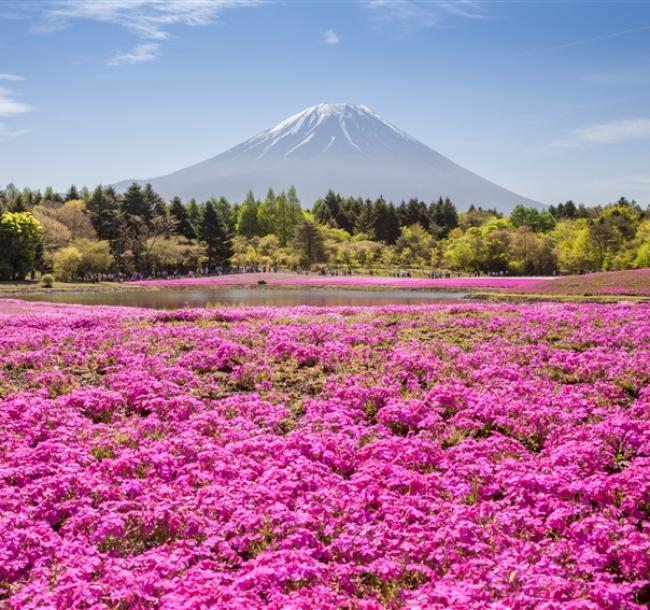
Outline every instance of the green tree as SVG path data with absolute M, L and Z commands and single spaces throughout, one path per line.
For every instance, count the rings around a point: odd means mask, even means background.
M 264 236 L 274 232 L 274 222 L 273 213 L 276 197 L 273 189 L 269 187 L 264 200 L 258 207 L 258 216 L 257 221 L 259 233 L 260 236 Z
M 323 236 L 319 229 L 313 221 L 306 218 L 295 227 L 295 233 L 292 245 L 293 249 L 299 257 L 301 264 L 308 267 L 314 264 L 326 261 L 326 255 Z
M 228 230 L 227 225 L 221 216 L 217 211 L 212 201 L 208 201 L 205 206 L 199 231 L 199 239 L 205 244 L 208 263 L 208 267 L 216 264 L 225 265 L 232 254 L 231 235 Z
M 273 233 L 278 237 L 281 247 L 287 246 L 295 231 L 296 227 L 302 218 L 302 211 L 297 200 L 291 201 L 284 192 L 276 197 L 272 213 L 273 223 Z
M 521 225 L 512 236 L 510 247 L 511 258 L 510 263 L 511 269 L 516 273 L 524 275 L 548 275 L 557 270 L 557 260 L 553 248 L 553 241 L 546 235 L 537 235 L 529 225 Z
M 523 226 L 529 226 L 535 233 L 546 233 L 550 231 L 555 227 L 556 221 L 552 214 L 548 212 L 541 212 L 535 208 L 517 205 L 514 209 L 510 216 L 510 221 L 515 228 Z
M 381 197 L 374 202 L 374 234 L 377 240 L 389 245 L 394 244 L 400 233 L 400 227 L 399 218 L 395 206 L 391 203 L 387 205 L 384 199 Z
M 395 250 L 399 258 L 401 264 L 406 267 L 424 267 L 430 265 L 437 260 L 435 239 L 419 224 L 417 223 L 410 226 L 402 228 L 400 235 L 396 241 L 395 246 Z
M 84 280 L 90 279 L 95 275 L 109 273 L 114 262 L 111 252 L 109 242 L 91 239 L 79 239 L 74 242 L 73 246 L 80 254 L 81 258 L 77 270 L 77 275 Z
M 66 201 L 76 200 L 80 199 L 80 195 L 78 190 L 76 186 L 74 184 L 70 186 L 70 187 L 66 193 L 65 198 Z
M 189 200 L 188 207 L 187 206 L 189 219 L 196 235 L 198 232 L 198 228 L 201 222 L 201 210 L 198 204 L 194 198 Z
M 74 246 L 68 246 L 58 251 L 54 256 L 53 269 L 56 280 L 68 282 L 74 280 L 79 276 L 79 272 L 82 261 L 82 256 L 78 249 Z
M 99 239 L 104 240 L 111 240 L 117 238 L 119 229 L 118 218 L 120 211 L 119 198 L 113 187 L 103 187 L 100 185 L 95 188 L 86 205 L 93 226 Z
M 237 233 L 246 237 L 249 238 L 260 234 L 260 229 L 258 221 L 258 203 L 253 195 L 252 191 L 248 191 L 247 195 L 239 210 L 237 225 Z
M 589 270 L 599 268 L 597 249 L 592 240 L 587 219 L 569 220 L 564 219 L 559 221 L 550 236 L 554 244 L 554 252 L 561 272 L 575 273 L 584 270 Z
M 42 227 L 31 212 L 3 212 L 0 218 L 0 279 L 22 280 L 35 269 L 42 238 Z
M 174 197 L 171 202 L 170 211 L 170 217 L 174 225 L 173 232 L 178 235 L 188 240 L 193 240 L 197 235 L 190 219 L 190 215 L 187 208 L 183 204 L 179 197 Z
M 457 270 L 475 271 L 480 271 L 483 266 L 485 258 L 485 245 L 483 235 L 479 227 L 470 227 L 463 233 L 460 228 L 455 229 L 450 235 L 445 252 L 445 257 L 450 267 Z

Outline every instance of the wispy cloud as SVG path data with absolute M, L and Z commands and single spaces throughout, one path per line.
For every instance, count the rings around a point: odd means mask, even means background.
M 0 123 L 0 141 L 9 140 L 24 134 L 30 133 L 30 131 L 26 129 L 11 130 L 5 125 Z
M 597 84 L 604 85 L 622 86 L 629 85 L 641 85 L 650 83 L 650 65 L 639 67 L 622 68 L 617 70 L 597 72 L 586 74 L 582 77 L 585 81 Z
M 31 106 L 16 99 L 14 92 L 4 87 L 0 87 L 0 117 L 10 117 L 28 112 L 33 108 Z M 25 129 L 12 129 L 4 123 L 0 123 L 0 142 L 11 139 L 29 132 Z M 12 74 L 0 74 L 0 80 L 9 80 L 13 81 L 24 80 L 23 78 Z
M 337 45 L 340 41 L 339 37 L 333 29 L 327 29 L 323 34 L 323 38 L 325 43 L 331 45 Z
M 160 47 L 160 43 L 142 43 L 137 45 L 136 45 L 129 51 L 116 53 L 112 58 L 108 60 L 108 64 L 114 66 L 125 64 L 132 64 L 151 61 L 155 60 L 159 55 Z
M 618 31 L 599 35 L 587 38 L 571 41 L 564 43 L 531 49 L 517 54 L 512 57 L 517 58 L 548 51 L 559 50 L 605 40 L 615 38 L 640 32 L 650 30 L 650 25 L 649 25 Z
M 216 21 L 221 13 L 228 9 L 262 5 L 266 0 L 102 0 L 54 0 L 46 5 L 38 23 L 32 29 L 37 32 L 48 32 L 66 29 L 75 21 L 82 20 L 112 24 L 127 30 L 140 39 L 149 42 L 138 45 L 130 51 L 118 53 L 107 62 L 111 65 L 153 60 L 158 56 L 161 42 L 171 37 L 169 30 L 174 25 L 195 26 L 206 26 Z M 158 41 L 158 46 L 154 49 L 152 41 Z
M 650 119 L 644 118 L 633 118 L 607 122 L 576 129 L 570 131 L 567 137 L 552 143 L 553 146 L 566 147 L 578 147 L 591 144 L 601 144 L 622 142 L 636 140 L 650 139 Z
M 23 81 L 26 79 L 23 77 L 15 74 L 7 73 L 0 73 L 0 80 L 11 81 Z
M 612 189 L 620 193 L 634 189 L 634 191 L 643 192 L 647 191 L 650 192 L 650 175 L 630 175 L 625 176 L 601 179 L 594 182 L 593 185 L 598 188 L 603 188 Z
M 0 88 L 0 115 L 5 117 L 27 112 L 32 109 L 30 106 L 22 102 L 16 100 L 13 93 L 9 90 L 4 88 Z
M 471 19 L 485 19 L 489 17 L 481 3 L 475 0 L 443 0 L 435 2 L 420 0 L 366 0 L 364 5 L 375 21 L 393 24 L 406 28 L 426 28 L 438 26 L 446 17 L 453 16 Z

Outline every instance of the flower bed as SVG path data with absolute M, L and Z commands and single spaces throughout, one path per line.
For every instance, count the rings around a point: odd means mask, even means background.
M 309 609 L 451 608 L 646 609 L 650 594 L 650 305 L 440 305 L 369 308 L 260 308 L 164 312 L 100 307 L 62 306 L 2 301 L 0 312 L 0 605 L 5 608 Z
M 550 295 L 570 295 L 607 296 L 612 295 L 650 297 L 650 269 L 640 269 L 623 271 L 607 272 L 560 277 L 551 282 L 546 281 L 530 282 L 515 286 L 503 286 L 510 291 Z
M 252 286 L 263 280 L 268 285 L 284 286 L 349 287 L 416 288 L 434 288 L 459 290 L 493 288 L 522 288 L 530 284 L 544 282 L 554 278 L 490 277 L 459 277 L 434 279 L 379 276 L 327 276 L 281 273 L 245 273 L 216 276 L 161 280 L 145 280 L 128 283 L 145 286 L 233 286 Z

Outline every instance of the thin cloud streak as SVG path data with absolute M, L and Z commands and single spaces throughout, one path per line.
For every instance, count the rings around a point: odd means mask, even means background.
M 611 85 L 615 86 L 630 85 L 641 85 L 650 83 L 650 66 L 645 67 L 629 68 L 623 68 L 606 72 L 591 73 L 583 75 L 582 79 L 587 82 L 602 85 Z
M 364 6 L 370 13 L 372 19 L 379 23 L 397 24 L 404 27 L 417 29 L 435 27 L 448 16 L 455 16 L 470 19 L 485 19 L 489 18 L 479 2 L 468 0 L 430 2 L 415 0 L 405 0 L 401 1 L 389 0 L 366 0 Z
M 24 81 L 25 79 L 24 77 L 19 75 L 8 73 L 0 73 L 0 80 L 11 81 Z
M 26 129 L 13 130 L 13 131 L 9 130 L 6 125 L 0 123 L 0 141 L 4 141 L 12 139 L 25 134 L 30 133 L 30 130 Z
M 650 25 L 639 27 L 601 35 L 566 43 L 533 49 L 516 54 L 511 57 L 518 58 L 547 51 L 558 50 L 564 49 L 618 37 L 643 31 L 650 30 Z
M 634 118 L 613 121 L 594 125 L 582 128 L 571 130 L 568 137 L 551 143 L 552 146 L 570 148 L 574 148 L 591 144 L 603 144 L 624 142 L 628 141 L 650 139 L 650 119 L 644 118 Z
M 0 88 L 0 116 L 10 116 L 27 112 L 31 110 L 31 106 L 18 101 L 13 98 L 12 92 L 4 88 Z

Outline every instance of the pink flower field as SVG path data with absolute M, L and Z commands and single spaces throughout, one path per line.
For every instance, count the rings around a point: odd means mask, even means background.
M 358 287 L 451 289 L 455 290 L 493 288 L 523 288 L 531 284 L 549 281 L 554 278 L 516 277 L 461 277 L 434 279 L 379 276 L 325 276 L 284 273 L 243 273 L 217 276 L 203 276 L 194 278 L 147 280 L 128 283 L 145 286 L 172 287 L 195 286 L 253 286 L 263 281 L 270 285 L 282 286 L 319 287 Z
M 650 599 L 650 305 L 489 304 L 402 306 L 375 308 L 247 308 L 162 312 L 138 309 L 49 305 L 4 300 L 0 306 L 0 605 L 8 609 L 360 609 L 645 609 Z

